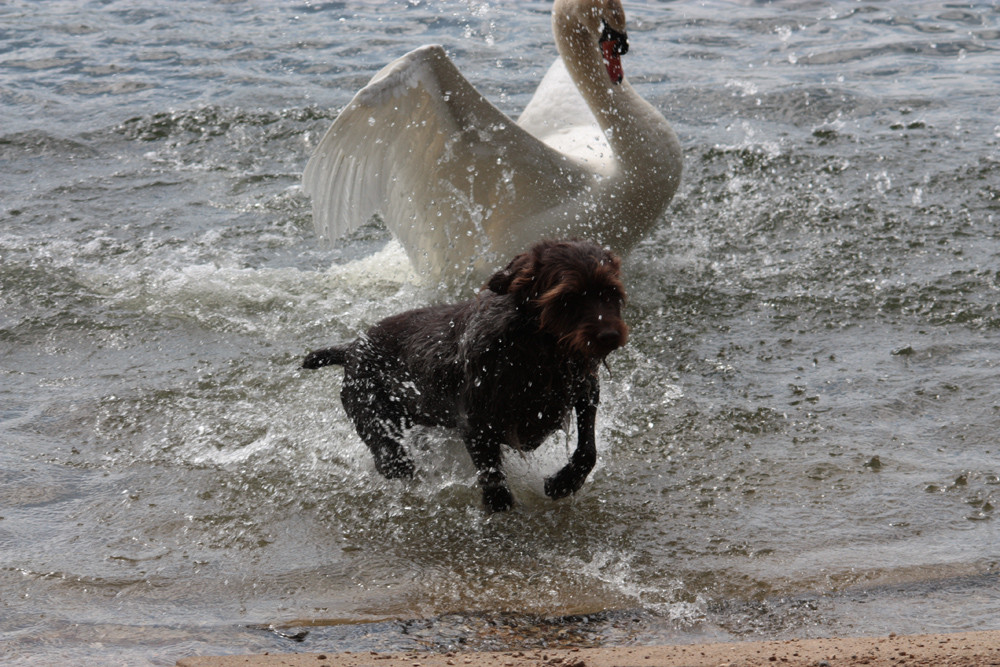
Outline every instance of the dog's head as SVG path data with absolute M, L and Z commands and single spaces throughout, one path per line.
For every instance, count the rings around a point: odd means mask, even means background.
M 507 267 L 492 276 L 485 287 L 496 293 L 514 295 L 516 303 L 538 317 L 540 329 L 552 335 L 568 349 L 587 358 L 600 359 L 627 342 L 628 328 L 620 315 L 626 296 L 620 273 L 620 259 L 615 255 L 590 241 L 541 241 L 513 259 Z

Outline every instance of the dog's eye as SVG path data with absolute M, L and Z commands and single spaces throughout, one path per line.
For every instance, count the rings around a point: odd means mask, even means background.
M 606 290 L 601 293 L 601 300 L 606 303 L 611 303 L 616 304 L 620 307 L 623 305 L 625 300 L 623 295 L 616 290 Z

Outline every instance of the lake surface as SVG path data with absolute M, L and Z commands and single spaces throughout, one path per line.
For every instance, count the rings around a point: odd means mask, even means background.
M 338 403 L 340 372 L 298 370 L 304 351 L 353 336 L 387 314 L 443 297 L 409 281 L 401 253 L 375 224 L 330 249 L 317 243 L 299 177 L 313 147 L 341 107 L 382 65 L 422 43 L 442 43 L 464 73 L 503 109 L 516 116 L 554 57 L 547 2 L 194 2 L 13 2 L 0 6 L 0 653 L 5 663 L 164 665 L 191 654 L 263 652 L 611 645 L 1000 628 L 1000 7 L 991 2 L 626 2 L 632 51 L 623 59 L 627 77 L 672 122 L 684 146 L 686 171 L 680 191 L 658 228 L 626 261 L 631 339 L 604 370 L 598 468 L 575 498 L 554 504 L 541 493 L 542 480 L 566 460 L 566 437 L 509 464 L 518 507 L 507 515 L 485 517 L 463 447 L 443 434 L 423 434 L 413 442 L 420 475 L 410 483 L 381 480 Z

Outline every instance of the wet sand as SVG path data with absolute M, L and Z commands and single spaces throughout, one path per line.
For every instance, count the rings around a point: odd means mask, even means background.
M 444 654 L 415 652 L 387 654 L 375 653 L 315 653 L 205 657 L 193 657 L 180 660 L 177 667 L 359 667 L 364 666 L 387 667 L 647 667 L 655 665 L 678 667 L 754 667 L 768 665 L 794 665 L 822 667 L 945 665 L 954 667 L 1000 665 L 1000 630 L 964 633 L 852 638 L 840 638 L 663 646 L 544 650 Z

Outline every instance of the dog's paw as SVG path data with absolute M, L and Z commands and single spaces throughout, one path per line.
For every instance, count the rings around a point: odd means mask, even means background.
M 513 495 L 507 487 L 502 485 L 489 487 L 483 489 L 483 500 L 486 510 L 491 513 L 498 512 L 504 512 L 510 510 L 514 503 Z
M 573 494 L 581 488 L 586 479 L 586 475 L 581 475 L 570 466 L 566 466 L 557 473 L 545 480 L 544 489 L 546 495 L 555 500 L 567 497 Z

